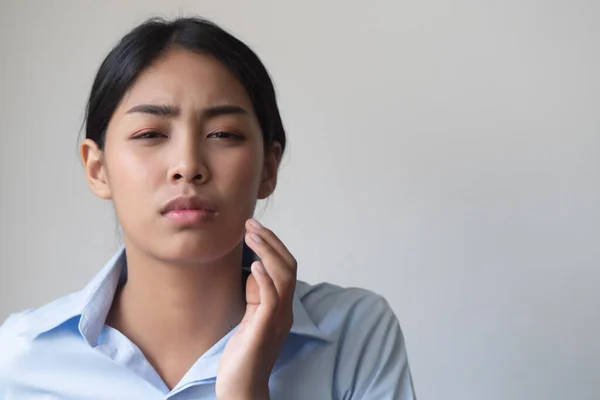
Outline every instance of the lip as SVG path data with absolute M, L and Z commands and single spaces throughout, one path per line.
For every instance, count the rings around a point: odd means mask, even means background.
M 200 225 L 212 219 L 215 214 L 205 210 L 200 209 L 196 210 L 174 210 L 167 213 L 165 215 L 166 218 L 178 225 L 187 226 L 195 226 Z
M 216 214 L 216 207 L 210 200 L 197 196 L 181 196 L 173 199 L 166 203 L 161 210 L 161 214 L 170 220 L 181 225 L 197 225 L 213 218 Z
M 180 196 L 171 200 L 164 205 L 161 211 L 162 214 L 166 214 L 173 211 L 196 210 L 203 210 L 207 212 L 214 213 L 216 212 L 216 208 L 214 204 L 207 199 L 203 198 L 199 196 Z

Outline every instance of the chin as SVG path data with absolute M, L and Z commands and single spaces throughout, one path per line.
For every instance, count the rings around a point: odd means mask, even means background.
M 240 244 L 242 239 L 236 240 L 215 240 L 215 237 L 210 238 L 190 231 L 191 232 L 181 232 L 172 236 L 169 240 L 164 240 L 158 241 L 159 244 L 148 249 L 148 253 L 159 259 L 176 264 L 201 264 L 214 262 L 225 257 L 235 249 Z

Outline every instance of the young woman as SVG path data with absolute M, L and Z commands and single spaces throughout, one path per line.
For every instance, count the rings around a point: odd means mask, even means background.
M 330 284 L 311 285 L 296 280 L 296 260 L 275 234 L 252 218 L 257 200 L 269 197 L 276 187 L 279 164 L 287 142 L 270 77 L 257 56 L 244 44 L 209 21 L 185 17 L 174 21 L 150 20 L 128 33 L 106 57 L 95 78 L 87 107 L 85 139 L 80 147 L 88 185 L 96 196 L 113 202 L 125 243 L 86 288 L 43 307 L 12 315 L 0 329 L 0 399 L 9 399 L 312 399 L 415 399 L 404 343 L 396 317 L 383 298 L 365 290 L 341 288 Z

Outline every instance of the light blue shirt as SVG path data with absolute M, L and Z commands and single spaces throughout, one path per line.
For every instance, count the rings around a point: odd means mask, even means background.
M 117 330 L 104 324 L 117 288 L 126 277 L 126 258 L 122 247 L 84 289 L 39 308 L 12 315 L 0 328 L 0 400 L 54 399 L 93 400 L 215 399 L 215 380 L 220 357 L 232 331 L 201 356 L 176 386 L 170 391 L 137 346 Z M 270 377 L 270 393 L 273 400 L 377 399 L 392 400 L 411 400 L 415 398 L 402 332 L 393 312 L 384 298 L 366 290 L 341 288 L 330 284 L 311 285 L 298 281 L 293 302 L 294 322 Z

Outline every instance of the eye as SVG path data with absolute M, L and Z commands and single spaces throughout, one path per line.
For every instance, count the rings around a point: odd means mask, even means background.
M 146 131 L 134 137 L 134 139 L 151 139 L 162 138 L 166 138 L 166 135 L 163 134 L 159 132 L 153 131 Z
M 223 131 L 217 131 L 219 132 L 215 132 L 208 135 L 208 138 L 226 139 L 241 140 L 242 138 L 241 136 L 234 133 Z

